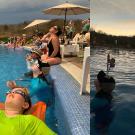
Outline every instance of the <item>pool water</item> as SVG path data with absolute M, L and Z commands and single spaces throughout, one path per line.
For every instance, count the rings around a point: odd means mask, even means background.
M 4 47 L 0 47 L 0 92 L 0 102 L 4 102 L 5 98 L 5 94 L 8 89 L 6 86 L 7 79 L 8 80 L 15 80 L 22 77 L 24 73 L 28 72 L 25 59 L 26 52 L 27 54 L 28 52 L 22 49 L 18 50 L 10 49 Z M 33 92 L 34 89 L 31 90 L 30 84 L 31 82 L 30 78 L 29 80 L 27 79 L 29 81 L 17 81 L 15 82 L 19 85 L 25 86 L 29 88 L 30 88 L 30 92 L 32 93 L 32 102 L 33 104 L 37 102 L 38 101 L 42 101 L 46 102 L 49 107 L 47 108 L 46 115 L 46 123 L 50 128 L 56 132 L 57 132 L 57 121 L 55 117 L 54 110 L 54 95 L 53 88 L 52 86 L 48 87 L 45 83 L 44 88 L 38 88 L 38 91 L 34 92 L 36 91 Z
M 116 65 L 114 69 L 113 69 L 108 73 L 111 75 L 115 78 L 116 82 L 116 87 L 113 93 L 114 99 L 114 104 L 113 109 L 115 113 L 114 119 L 113 120 L 108 130 L 107 135 L 135 135 L 135 127 L 134 129 L 135 121 L 135 73 L 135 50 L 119 49 L 99 48 L 91 48 L 90 74 L 91 74 L 91 98 L 93 98 L 95 94 L 94 80 L 96 77 L 97 73 L 101 70 L 102 70 L 106 71 L 107 55 L 110 51 L 111 57 L 114 57 L 116 61 Z M 97 131 L 94 128 L 94 120 L 92 116 L 91 119 L 91 135 L 98 135 Z

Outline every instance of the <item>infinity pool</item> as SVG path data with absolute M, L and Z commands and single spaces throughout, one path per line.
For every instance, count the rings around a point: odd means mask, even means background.
M 8 89 L 6 86 L 6 81 L 9 80 L 15 80 L 23 76 L 24 73 L 28 71 L 27 70 L 25 59 L 25 56 L 27 52 L 22 49 L 18 50 L 8 49 L 4 47 L 0 47 L 0 102 L 4 102 L 5 98 L 5 94 Z M 35 96 L 33 93 L 32 102 L 33 103 L 34 103 L 40 100 L 41 101 L 47 102 L 54 101 L 54 95 L 52 87 L 51 89 L 50 87 L 49 92 L 42 90 L 44 91 L 36 92 Z M 48 108 L 46 114 L 46 122 L 48 126 L 56 132 L 57 132 L 57 123 L 54 112 L 54 104 L 51 104 Z M 28 81 L 17 81 L 16 83 L 20 85 L 25 86 L 29 88 L 30 84 L 30 80 Z M 45 96 L 46 98 L 46 99 L 44 98 Z
M 111 57 L 114 57 L 116 61 L 116 65 L 114 69 L 113 68 L 109 74 L 113 76 L 116 80 L 116 87 L 113 94 L 114 96 L 114 106 L 113 110 L 115 111 L 115 116 L 111 124 L 107 135 L 135 135 L 135 127 L 134 129 L 135 123 L 135 50 L 119 49 L 98 48 L 97 48 L 91 48 L 91 60 L 90 64 L 91 68 L 90 67 L 91 81 L 91 98 L 93 98 L 95 94 L 94 82 L 93 84 L 93 82 L 96 77 L 97 73 L 101 70 L 102 70 L 106 71 L 106 67 L 107 55 L 110 51 Z M 91 118 L 91 135 L 98 135 L 96 132 L 95 128 L 94 130 L 93 118 Z

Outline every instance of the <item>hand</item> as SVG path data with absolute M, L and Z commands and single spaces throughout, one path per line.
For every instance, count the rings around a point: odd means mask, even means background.
M 34 71 L 40 71 L 39 66 L 36 64 L 35 64 L 31 66 L 31 70 Z
M 28 54 L 26 56 L 26 60 L 29 61 L 32 59 L 32 56 Z
M 48 55 L 42 55 L 41 57 L 41 61 L 46 61 L 48 59 Z
M 15 88 L 17 86 L 15 81 L 7 81 L 6 83 L 7 87 L 9 87 L 11 89 Z

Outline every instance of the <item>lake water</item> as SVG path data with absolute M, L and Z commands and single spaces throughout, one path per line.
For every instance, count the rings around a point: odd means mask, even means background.
M 114 105 L 113 109 L 115 112 L 115 116 L 109 128 L 107 135 L 135 135 L 135 127 L 134 129 L 135 123 L 135 50 L 119 49 L 99 48 L 100 47 L 96 48 L 91 48 L 91 59 L 90 64 L 91 84 L 91 98 L 93 98 L 95 94 L 94 82 L 93 84 L 93 82 L 96 77 L 97 73 L 101 70 L 102 70 L 106 71 L 107 55 L 109 52 L 111 55 L 111 57 L 115 58 L 116 62 L 116 66 L 108 73 L 111 75 L 115 78 L 116 82 L 116 87 L 113 93 L 114 99 Z M 91 135 L 98 135 L 94 129 L 93 122 L 93 118 L 91 118 Z

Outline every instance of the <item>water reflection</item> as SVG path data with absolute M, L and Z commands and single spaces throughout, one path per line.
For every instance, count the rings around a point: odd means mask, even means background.
M 116 87 L 113 93 L 114 99 L 114 107 L 112 108 L 115 112 L 115 116 L 113 120 L 108 129 L 107 135 L 121 134 L 124 135 L 134 135 L 135 133 L 134 127 L 135 123 L 135 115 L 134 117 L 135 109 L 135 82 L 134 84 L 135 78 L 135 69 L 134 71 L 135 63 L 135 50 L 117 49 L 113 50 L 106 48 L 92 48 L 91 51 L 91 77 L 91 97 L 92 99 L 95 95 L 94 79 L 96 78 L 97 73 L 101 70 L 106 70 L 107 56 L 108 53 L 110 52 L 111 55 L 115 58 L 116 62 L 116 66 L 110 73 L 109 71 L 109 75 L 112 75 L 116 80 Z M 94 125 L 94 120 L 92 116 L 91 117 L 91 135 L 98 135 L 97 130 L 95 130 Z

